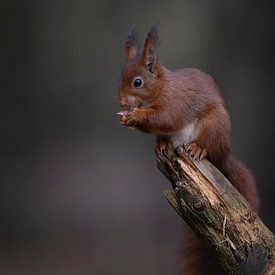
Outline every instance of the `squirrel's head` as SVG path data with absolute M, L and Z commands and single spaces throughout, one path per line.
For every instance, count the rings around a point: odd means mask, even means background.
M 150 106 L 158 96 L 161 88 L 163 86 L 162 73 L 163 70 L 156 53 L 156 49 L 159 43 L 157 28 L 153 26 L 147 35 L 142 53 L 139 52 L 137 42 L 136 31 L 134 28 L 127 36 L 125 43 L 125 48 L 126 62 L 122 69 L 120 82 L 119 85 L 119 92 L 120 104 L 123 109 L 134 108 L 145 108 Z

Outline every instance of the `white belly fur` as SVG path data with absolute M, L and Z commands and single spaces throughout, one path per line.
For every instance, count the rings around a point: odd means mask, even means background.
M 179 131 L 169 136 L 168 137 L 173 144 L 175 148 L 179 146 L 185 145 L 185 146 L 190 144 L 191 143 L 198 137 L 199 133 L 199 122 L 200 121 L 196 120 L 195 121 L 189 124 L 185 127 Z

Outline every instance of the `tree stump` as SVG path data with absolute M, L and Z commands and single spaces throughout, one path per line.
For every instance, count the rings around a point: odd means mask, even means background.
M 164 195 L 176 211 L 189 225 L 200 238 L 206 241 L 211 249 L 215 250 L 218 261 L 225 271 L 229 274 L 242 274 L 247 275 L 256 274 L 275 275 L 275 238 L 271 231 L 267 228 L 258 216 L 251 208 L 242 196 L 221 173 L 210 162 L 205 159 L 198 161 L 193 161 L 186 152 L 184 148 L 180 147 L 174 151 L 167 149 L 158 159 L 158 168 L 168 179 L 172 183 L 173 190 L 168 190 L 164 191 Z

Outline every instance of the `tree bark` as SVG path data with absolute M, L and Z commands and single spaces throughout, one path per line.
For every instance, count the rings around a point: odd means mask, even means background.
M 247 275 L 256 274 L 275 275 L 275 238 L 271 231 L 267 228 L 255 212 L 250 207 L 246 201 L 242 196 L 230 183 L 210 162 L 205 159 L 198 161 L 193 161 L 182 147 L 172 152 L 167 149 L 158 159 L 158 167 L 171 183 L 174 190 L 167 190 L 163 193 L 176 211 L 189 225 L 200 238 L 206 241 L 215 252 L 219 263 L 228 274 L 242 274 Z

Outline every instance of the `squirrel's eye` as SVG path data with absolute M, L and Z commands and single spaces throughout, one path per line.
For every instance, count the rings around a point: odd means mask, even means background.
M 143 82 L 144 81 L 140 78 L 136 78 L 134 81 L 134 87 L 136 87 L 137 88 L 142 86 Z

